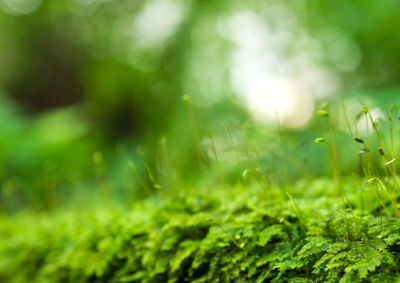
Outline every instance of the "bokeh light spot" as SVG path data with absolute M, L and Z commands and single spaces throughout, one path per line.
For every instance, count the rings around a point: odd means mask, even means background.
M 42 2 L 42 0 L 3 0 L 0 2 L 4 11 L 10 14 L 15 15 L 24 15 L 32 13 L 38 9 Z

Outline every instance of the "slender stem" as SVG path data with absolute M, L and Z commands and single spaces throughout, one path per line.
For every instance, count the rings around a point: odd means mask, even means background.
M 177 190 L 177 186 L 174 181 L 173 178 L 170 167 L 170 163 L 168 158 L 167 147 L 167 142 L 165 137 L 164 136 L 161 140 L 162 158 L 167 175 L 168 180 L 170 184 L 172 190 Z
M 383 191 L 384 190 L 386 192 L 390 199 L 391 199 L 395 215 L 395 217 L 398 217 L 398 213 L 396 204 L 396 200 L 395 197 L 397 196 L 392 196 L 388 190 L 387 190 L 385 185 L 383 183 L 379 178 L 375 178 L 375 179 L 380 185 Z M 389 215 L 389 213 L 387 209 L 385 205 L 385 209 Z
M 394 147 L 394 140 L 393 123 L 393 104 L 392 106 L 389 114 L 390 130 L 391 147 L 391 157 L 393 158 L 395 156 Z
M 368 118 L 368 113 L 365 113 L 365 119 L 367 134 L 367 153 L 368 161 L 367 165 L 368 171 L 368 176 L 370 179 L 373 175 L 372 162 L 372 158 L 370 150 L 371 147 L 369 146 L 371 145 L 370 138 L 370 132 Z
M 222 123 L 225 130 L 227 134 L 229 140 L 231 144 L 231 147 L 235 154 L 235 158 L 238 165 L 240 164 L 239 151 L 237 148 L 235 143 L 233 139 L 232 133 L 229 127 L 224 123 Z
M 210 137 L 211 145 L 213 152 L 214 157 L 216 162 L 217 169 L 223 188 L 225 188 L 225 182 L 222 170 L 221 169 L 221 168 L 217 152 L 214 140 L 213 133 L 211 129 L 209 129 L 209 133 Z
M 342 104 L 344 117 L 349 131 L 352 136 L 354 136 L 352 128 L 350 122 L 347 111 L 345 101 L 343 97 Z
M 254 142 L 254 147 L 256 155 L 258 165 L 261 172 L 260 173 L 262 177 L 262 179 L 267 186 L 267 187 L 271 188 L 272 187 L 272 183 L 271 182 L 262 172 L 261 158 L 260 157 L 259 150 L 256 144 Z
M 338 194 L 341 195 L 343 194 L 343 190 L 340 173 L 339 170 L 336 159 L 334 151 L 333 151 L 331 146 L 327 140 L 326 143 L 326 144 L 331 157 L 332 163 L 333 163 L 334 179 L 336 182 L 336 189 Z
M 151 195 L 151 191 L 149 187 L 145 181 L 143 179 L 139 173 L 136 166 L 132 160 L 128 160 L 127 162 L 129 167 L 134 173 L 136 177 L 137 179 L 138 177 L 139 182 L 144 189 L 148 197 L 149 196 Z
M 187 106 L 187 109 L 191 127 L 192 133 L 194 139 L 196 150 L 198 162 L 203 179 L 203 180 L 207 180 L 206 175 L 207 177 L 206 170 L 204 160 L 202 154 L 202 149 L 200 143 L 199 135 L 197 129 L 195 121 L 194 112 L 191 104 L 189 98 L 188 98 L 184 100 L 184 101 Z

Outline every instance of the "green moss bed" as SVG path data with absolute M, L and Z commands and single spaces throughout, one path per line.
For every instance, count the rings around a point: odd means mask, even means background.
M 291 190 L 300 192 L 292 198 L 280 190 L 272 193 L 263 193 L 257 188 L 234 188 L 201 193 L 193 191 L 167 198 L 155 197 L 134 204 L 132 209 L 113 208 L 109 204 L 99 208 L 71 212 L 66 209 L 50 213 L 23 213 L 0 218 L 0 282 L 396 282 L 400 276 L 400 220 L 384 215 L 382 222 L 378 213 L 363 213 L 357 206 L 356 197 L 349 197 L 352 208 L 347 208 L 340 199 L 334 199 L 328 195 L 329 181 L 300 185 Z M 313 195 L 300 194 L 306 186 L 312 186 Z

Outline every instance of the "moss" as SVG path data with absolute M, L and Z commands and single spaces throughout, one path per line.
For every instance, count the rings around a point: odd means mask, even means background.
M 364 215 L 356 209 L 350 211 L 334 204 L 339 201 L 323 202 L 305 196 L 296 198 L 296 209 L 283 199 L 277 201 L 279 194 L 269 198 L 253 190 L 234 188 L 223 199 L 216 189 L 206 195 L 194 194 L 184 197 L 175 197 L 162 201 L 156 198 L 139 203 L 128 213 L 109 208 L 99 211 L 94 209 L 84 214 L 61 211 L 49 215 L 25 214 L 1 219 L 0 230 L 0 281 L 5 282 L 252 282 L 392 282 L 399 278 L 400 223 L 398 219 L 385 217 L 382 228 L 378 215 Z M 316 180 L 310 187 L 319 188 Z

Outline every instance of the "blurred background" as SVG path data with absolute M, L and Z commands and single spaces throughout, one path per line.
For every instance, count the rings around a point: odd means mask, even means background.
M 81 195 L 100 196 L 130 203 L 171 186 L 181 190 L 186 186 L 197 184 L 206 178 L 219 180 L 223 170 L 224 182 L 234 183 L 248 166 L 243 156 L 260 155 L 262 171 L 276 183 L 283 184 L 299 179 L 330 174 L 330 164 L 321 163 L 320 155 L 327 155 L 326 150 L 313 144 L 313 139 L 327 131 L 324 122 L 314 116 L 323 101 L 329 101 L 338 131 L 338 143 L 343 147 L 342 170 L 351 173 L 356 166 L 347 152 L 357 152 L 357 146 L 350 141 L 342 111 L 344 104 L 351 121 L 356 121 L 362 105 L 367 104 L 376 119 L 386 119 L 392 104 L 399 101 L 400 63 L 400 2 L 395 0 L 337 1 L 311 0 L 268 1 L 154 0 L 141 1 L 79 0 L 0 0 L 0 210 L 7 211 L 25 209 L 50 210 L 62 204 L 87 200 Z

